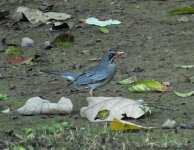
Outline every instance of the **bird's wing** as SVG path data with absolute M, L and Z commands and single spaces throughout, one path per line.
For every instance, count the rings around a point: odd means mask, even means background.
M 56 75 L 66 78 L 71 81 L 75 81 L 75 79 L 79 76 L 80 76 L 81 73 L 77 73 L 72 71 L 66 71 L 62 70 L 64 71 L 41 71 L 41 72 L 51 75 Z
M 91 71 L 90 69 L 89 73 L 87 70 L 87 73 L 81 75 L 76 79 L 75 83 L 80 85 L 84 85 L 97 83 L 107 79 L 109 77 L 109 73 L 108 71 L 104 69 L 99 69 L 101 70 L 93 70 Z
M 82 76 L 84 74 L 89 77 L 95 74 L 96 74 L 97 71 L 99 67 L 98 65 L 96 66 L 90 67 L 90 68 L 82 72 Z

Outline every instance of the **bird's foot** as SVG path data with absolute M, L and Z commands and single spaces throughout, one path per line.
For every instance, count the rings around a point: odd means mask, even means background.
M 96 97 L 96 94 L 94 93 L 93 92 L 91 96 L 93 97 Z
M 96 94 L 93 92 L 91 92 L 90 95 L 92 97 L 96 97 Z

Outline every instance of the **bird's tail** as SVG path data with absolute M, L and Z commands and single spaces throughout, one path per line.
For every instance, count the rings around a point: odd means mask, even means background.
M 73 82 L 76 80 L 81 73 L 77 73 L 72 71 L 52 71 L 42 70 L 39 72 L 44 73 L 45 73 L 49 75 L 54 75 L 63 77 Z

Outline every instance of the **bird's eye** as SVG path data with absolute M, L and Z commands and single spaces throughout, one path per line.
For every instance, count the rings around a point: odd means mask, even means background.
M 112 59 L 114 56 L 114 54 L 112 53 L 110 54 L 109 55 L 109 59 Z

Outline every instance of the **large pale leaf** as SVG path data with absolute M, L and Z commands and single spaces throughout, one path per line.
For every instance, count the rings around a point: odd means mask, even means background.
M 119 130 L 129 130 L 133 131 L 142 130 L 149 130 L 154 128 L 152 127 L 146 127 L 139 125 L 129 122 L 122 120 L 114 119 L 114 120 L 110 122 L 109 127 L 111 129 L 116 131 Z
M 144 92 L 153 91 L 157 91 L 162 92 L 167 90 L 167 86 L 160 82 L 155 80 L 138 80 L 136 81 L 131 83 L 129 89 L 130 91 L 139 92 Z
M 63 13 L 53 12 L 47 12 L 43 13 L 43 12 L 37 9 L 33 9 L 26 7 L 18 7 L 18 9 L 16 11 L 15 16 L 20 16 L 22 14 L 26 17 L 29 22 L 33 24 L 38 23 L 45 23 L 49 21 L 50 20 L 59 20 L 57 21 L 61 20 L 61 21 L 71 18 L 71 16 L 67 14 Z
M 138 118 L 142 116 L 147 112 L 143 111 L 145 110 L 149 112 L 149 108 L 147 106 L 143 105 L 143 100 L 134 100 L 126 98 L 118 97 L 87 97 L 88 105 L 87 107 L 82 107 L 80 111 L 80 113 L 82 117 L 86 117 L 89 121 L 93 122 L 110 121 L 114 120 L 115 117 L 117 119 L 121 119 L 125 116 L 131 118 Z M 144 108 L 146 109 L 142 109 L 142 107 Z
M 47 100 L 45 100 L 39 97 L 34 97 L 29 99 L 28 99 L 25 105 L 17 110 L 19 113 L 27 115 L 31 115 L 46 114 L 63 114 L 70 113 L 72 111 L 73 105 L 70 99 L 68 99 L 64 97 L 61 98 L 58 103 L 52 103 Z

